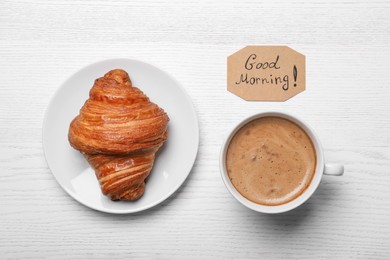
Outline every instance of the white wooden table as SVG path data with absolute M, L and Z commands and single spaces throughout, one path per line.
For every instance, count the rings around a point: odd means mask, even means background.
M 282 258 L 295 259 L 344 258 L 390 259 L 390 3 L 386 1 L 282 1 L 171 1 L 9 1 L 0 2 L 0 259 L 37 258 L 105 259 L 116 258 L 174 259 L 196 258 L 225 259 L 249 258 L 258 259 Z M 135 58 L 154 64 L 171 74 L 181 83 L 191 97 L 198 114 L 201 138 L 198 156 L 190 176 L 180 190 L 162 204 L 144 212 L 132 215 L 111 215 L 92 210 L 78 203 L 66 194 L 54 179 L 45 161 L 42 146 L 42 123 L 45 110 L 54 92 L 67 77 L 82 67 L 93 62 L 111 58 Z M 319 189 L 307 203 L 296 210 L 282 215 L 262 215 L 245 208 L 231 197 L 220 178 L 218 158 L 222 142 L 231 127 L 244 117 L 257 112 L 274 109 L 293 113 L 309 123 L 321 138 L 327 161 L 345 164 L 345 177 L 324 177 Z M 287 45 L 305 54 L 307 61 L 307 90 L 287 102 L 246 102 L 226 91 L 226 57 L 247 44 Z

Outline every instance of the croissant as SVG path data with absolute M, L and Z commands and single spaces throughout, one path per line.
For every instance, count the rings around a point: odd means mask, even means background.
M 68 138 L 71 146 L 81 152 L 94 170 L 102 191 L 107 196 L 112 200 L 124 200 L 131 201 L 136 200 L 144 194 L 145 188 L 145 180 L 149 175 L 154 163 L 156 153 L 166 140 L 168 135 L 167 130 L 169 118 L 165 111 L 157 105 L 151 102 L 147 96 L 139 89 L 133 85 L 126 71 L 118 69 L 107 72 L 103 77 L 96 79 L 90 91 L 89 98 L 82 107 L 78 116 L 73 119 L 69 128 Z

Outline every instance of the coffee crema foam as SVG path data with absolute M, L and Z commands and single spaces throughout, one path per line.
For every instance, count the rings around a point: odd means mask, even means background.
M 248 199 L 258 204 L 270 206 L 282 205 L 291 201 L 298 197 L 307 189 L 313 178 L 316 166 L 316 153 L 311 139 L 303 129 L 291 121 L 280 117 L 270 116 L 255 119 L 248 123 L 238 130 L 230 142 L 227 150 L 226 159 L 226 167 L 230 180 L 239 193 Z

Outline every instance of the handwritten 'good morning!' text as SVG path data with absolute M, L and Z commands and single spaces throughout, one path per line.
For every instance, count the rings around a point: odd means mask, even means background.
M 241 73 L 239 80 L 234 83 L 237 85 L 243 84 L 256 85 L 271 85 L 280 86 L 286 92 L 289 88 L 290 84 L 289 75 L 282 75 L 274 76 L 280 68 L 280 65 L 278 65 L 279 55 L 276 56 L 275 59 L 268 61 L 262 61 L 258 59 L 256 54 L 250 54 L 246 60 L 244 67 L 249 72 Z M 254 71 L 256 75 L 252 75 Z

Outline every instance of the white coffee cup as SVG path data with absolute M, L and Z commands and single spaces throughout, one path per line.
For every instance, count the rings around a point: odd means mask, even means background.
M 325 164 L 324 159 L 324 152 L 317 136 L 309 126 L 301 120 L 294 116 L 283 112 L 266 112 L 262 113 L 256 114 L 245 119 L 236 125 L 230 133 L 223 144 L 220 156 L 220 169 L 222 178 L 227 188 L 233 196 L 235 198 L 243 205 L 255 211 L 265 213 L 270 213 L 270 214 L 287 212 L 299 206 L 309 199 L 318 187 L 323 175 L 328 175 L 339 176 L 343 175 L 344 171 L 343 165 L 337 164 Z M 291 201 L 282 205 L 272 206 L 263 205 L 255 203 L 246 198 L 238 192 L 231 182 L 227 173 L 226 166 L 226 153 L 231 140 L 239 129 L 251 121 L 263 117 L 268 117 L 273 116 L 290 120 L 300 126 L 309 136 L 315 148 L 317 160 L 315 173 L 311 182 L 307 189 L 299 196 Z

